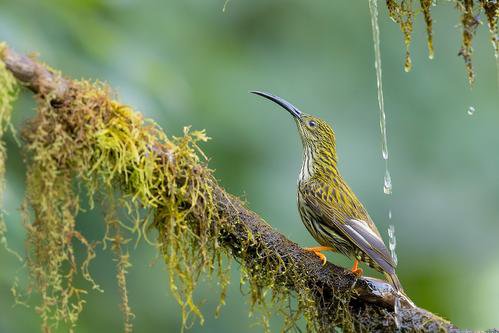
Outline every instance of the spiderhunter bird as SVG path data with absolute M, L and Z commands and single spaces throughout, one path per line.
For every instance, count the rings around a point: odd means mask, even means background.
M 352 191 L 340 174 L 337 165 L 335 134 L 331 126 L 321 119 L 304 113 L 290 103 L 279 97 L 260 91 L 251 91 L 255 94 L 275 102 L 290 113 L 295 121 L 300 135 L 303 147 L 303 159 L 298 181 L 297 199 L 299 214 L 305 226 L 320 246 L 304 249 L 315 253 L 325 263 L 327 258 L 320 252 L 328 250 L 338 252 L 355 260 L 352 271 L 359 276 L 364 272 L 358 266 L 358 262 L 362 261 L 385 275 L 397 291 L 403 291 L 395 270 L 396 265 L 385 245 L 381 236 L 374 223 L 360 201 Z

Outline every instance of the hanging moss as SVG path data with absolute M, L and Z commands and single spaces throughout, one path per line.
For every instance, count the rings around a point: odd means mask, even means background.
M 476 16 L 473 11 L 473 0 L 464 0 L 456 3 L 462 14 L 461 19 L 461 23 L 463 28 L 462 35 L 462 45 L 460 50 L 458 54 L 463 57 L 467 73 L 469 83 L 473 85 L 475 78 L 472 61 L 472 52 L 473 54 L 472 42 L 477 28 L 480 24 L 480 22 Z
M 497 1 L 484 0 L 480 0 L 480 4 L 484 11 L 487 18 L 487 22 L 489 29 L 491 37 L 491 42 L 494 48 L 495 54 L 495 58 L 499 60 L 499 37 L 498 30 L 499 8 L 499 2 Z
M 19 89 L 17 82 L 10 72 L 6 68 L 4 63 L 0 61 L 0 205 L 3 201 L 3 194 L 5 190 L 5 175 L 6 151 L 5 144 L 3 137 L 7 129 L 11 126 L 10 121 L 14 101 L 17 99 Z M 0 243 L 10 252 L 14 253 L 8 247 L 5 235 L 7 228 L 4 220 L 3 211 L 0 207 Z M 3 56 L 3 53 L 6 47 L 5 43 L 0 43 L 0 60 Z
M 390 16 L 395 22 L 399 24 L 402 31 L 404 35 L 404 40 L 406 51 L 404 69 L 408 73 L 412 68 L 412 64 L 410 52 L 410 47 L 412 35 L 413 25 L 413 19 L 414 13 L 412 7 L 412 0 L 402 0 L 399 2 L 396 0 L 387 0 L 386 3 Z
M 477 28 L 481 25 L 480 18 L 482 11 L 485 15 L 489 29 L 494 50 L 495 57 L 499 59 L 499 42 L 497 22 L 499 15 L 499 2 L 488 0 L 453 0 L 456 8 L 461 14 L 460 23 L 462 27 L 462 42 L 459 50 L 458 55 L 463 57 L 469 84 L 472 85 L 475 80 L 475 75 L 472 62 L 473 47 L 472 46 L 473 38 L 476 33 Z M 414 22 L 414 17 L 417 12 L 413 7 L 412 0 L 386 0 L 386 3 L 389 15 L 399 26 L 404 36 L 404 41 L 406 48 L 405 62 L 404 69 L 408 72 L 412 67 L 412 63 L 410 53 L 410 47 Z M 427 36 L 428 53 L 431 60 L 434 56 L 433 39 L 433 20 L 430 7 L 438 5 L 447 5 L 447 1 L 439 3 L 435 0 L 420 0 L 420 9 L 423 15 L 426 26 Z
M 201 270 L 210 269 L 222 254 L 213 252 L 215 239 L 208 231 L 214 220 L 209 206 L 208 190 L 201 176 L 184 166 L 197 164 L 198 158 L 194 151 L 197 141 L 206 139 L 202 132 L 186 133 L 185 137 L 169 141 L 154 123 L 145 121 L 129 108 L 111 100 L 107 86 L 82 82 L 71 82 L 68 95 L 54 107 L 50 95 L 38 96 L 37 115 L 23 132 L 29 162 L 26 203 L 34 213 L 25 212 L 28 235 L 28 264 L 33 288 L 41 294 L 42 302 L 36 307 L 42 318 L 44 330 L 63 321 L 73 328 L 84 305 L 83 296 L 89 288 L 98 288 L 88 272 L 88 264 L 95 256 L 94 245 L 76 230 L 75 217 L 80 209 L 80 186 L 86 186 L 92 203 L 95 195 L 106 198 L 108 212 L 105 220 L 108 230 L 103 243 L 110 241 L 117 260 L 117 280 L 122 294 L 122 306 L 125 317 L 125 331 L 131 331 L 131 315 L 126 288 L 126 270 L 129 264 L 125 248 L 132 234 L 141 235 L 145 223 L 140 216 L 127 225 L 115 218 L 117 207 L 124 207 L 131 214 L 143 207 L 150 209 L 163 242 L 157 245 L 162 249 L 171 272 L 171 288 L 182 306 L 185 320 L 190 312 L 201 315 L 192 298 L 195 282 Z M 200 211 L 206 214 L 207 225 L 197 230 L 188 229 L 190 211 Z M 87 250 L 86 260 L 78 264 L 74 251 L 76 243 L 83 244 Z M 74 285 L 75 276 L 80 270 L 89 283 L 87 288 Z M 162 169 L 157 161 L 167 158 L 168 162 Z M 156 151 L 156 147 L 169 147 L 166 152 Z M 186 210 L 184 203 L 193 206 Z M 180 185 L 175 183 L 180 179 L 184 182 Z
M 434 59 L 433 37 L 433 22 L 430 9 L 433 3 L 433 0 L 420 0 L 420 4 L 422 12 L 423 13 L 426 26 L 427 35 L 427 39 L 428 55 L 430 59 Z

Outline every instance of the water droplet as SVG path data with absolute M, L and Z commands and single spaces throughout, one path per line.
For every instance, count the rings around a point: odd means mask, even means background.
M 384 106 L 384 102 L 382 80 L 381 55 L 380 46 L 380 36 L 378 20 L 378 0 L 369 0 L 369 6 L 373 39 L 375 62 L 375 67 L 377 83 L 377 92 L 379 111 L 379 121 L 382 140 L 382 156 L 385 161 L 385 171 L 386 173 L 384 183 L 384 191 L 387 195 L 391 193 L 391 181 L 388 169 L 388 159 L 389 157 L 387 141 L 386 116 Z
M 222 12 L 225 13 L 227 9 L 227 6 L 230 0 L 226 0 L 223 7 Z
M 388 160 L 389 156 L 388 151 L 387 149 L 383 149 L 382 152 L 382 156 L 384 160 Z M 383 148 L 385 148 L 384 146 Z
M 389 248 L 391 256 L 395 264 L 397 264 L 398 260 L 395 250 L 396 248 L 396 244 L 395 229 L 394 225 L 389 225 L 388 231 L 389 239 Z
M 384 183 L 383 190 L 385 194 L 390 195 L 392 192 L 392 185 L 391 178 L 390 174 L 388 170 L 387 169 L 385 175 L 384 179 Z
M 473 106 L 470 106 L 467 111 L 467 114 L 471 116 L 472 115 L 474 114 L 476 110 L 475 109 Z
M 388 234 L 391 240 L 391 237 L 392 239 L 394 233 L 394 229 L 393 225 L 390 225 L 388 229 Z
M 391 208 L 388 213 L 388 217 L 390 221 L 392 218 L 392 213 Z

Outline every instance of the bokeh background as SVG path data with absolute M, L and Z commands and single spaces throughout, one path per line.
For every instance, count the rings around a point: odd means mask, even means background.
M 499 106 L 496 65 L 486 26 L 480 28 L 473 45 L 477 82 L 472 90 L 467 84 L 462 58 L 457 57 L 460 43 L 459 17 L 450 1 L 433 8 L 436 58 L 428 60 L 424 24 L 418 15 L 412 44 L 413 72 L 403 72 L 404 48 L 400 28 L 387 17 L 386 8 L 380 3 L 381 46 L 393 192 L 389 198 L 382 191 L 384 168 L 381 151 L 371 30 L 367 1 L 232 0 L 223 13 L 224 0 L 123 0 L 60 1 L 20 0 L 0 2 L 0 38 L 20 52 L 39 52 L 43 60 L 70 76 L 109 81 L 122 100 L 156 121 L 171 135 L 180 134 L 184 124 L 206 130 L 213 139 L 204 146 L 218 179 L 228 190 L 245 198 L 251 208 L 267 219 L 274 227 L 303 246 L 315 245 L 300 222 L 295 205 L 296 180 L 302 152 L 296 130 L 288 114 L 270 103 L 247 93 L 254 88 L 269 91 L 284 97 L 308 113 L 318 115 L 335 126 L 342 173 L 364 203 L 385 237 L 389 223 L 395 224 L 400 278 L 409 294 L 418 305 L 444 316 L 462 328 L 483 329 L 498 327 L 499 299 Z M 167 274 L 160 259 L 152 268 L 156 253 L 144 242 L 133 253 L 129 277 L 130 301 L 136 316 L 134 323 L 137 332 L 180 332 L 181 326 L 180 309 L 169 292 Z M 101 253 L 90 268 L 105 294 L 92 291 L 76 332 L 117 332 L 123 330 L 112 258 L 108 253 Z M 238 268 L 235 264 L 228 300 L 218 320 L 213 315 L 219 296 L 216 282 L 202 282 L 197 293 L 207 319 L 203 327 L 196 322 L 189 332 L 258 332 L 262 330 L 248 314 L 248 304 L 239 287 Z M 25 273 L 14 257 L 0 249 L 0 332 L 38 332 L 40 320 L 32 307 L 14 306 L 10 290 L 16 274 L 22 281 Z M 9 246 L 23 253 L 24 231 L 17 212 L 24 193 L 24 167 L 19 149 L 9 135 L 6 208 Z M 94 240 L 102 238 L 101 212 L 83 213 L 79 219 L 81 229 Z M 34 113 L 29 93 L 23 93 L 13 116 L 17 126 Z M 348 267 L 351 262 L 332 253 L 329 260 Z M 471 116 L 466 113 L 470 105 L 477 111 Z M 392 222 L 387 219 L 390 208 L 393 214 Z

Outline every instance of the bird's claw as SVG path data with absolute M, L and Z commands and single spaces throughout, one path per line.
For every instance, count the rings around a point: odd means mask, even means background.
M 322 265 L 325 265 L 327 261 L 327 259 L 325 255 L 318 250 L 316 250 L 313 248 L 305 248 L 306 251 L 314 253 L 317 257 L 318 256 L 322 263 Z
M 359 268 L 355 268 L 357 269 L 353 269 L 351 270 L 353 274 L 354 273 L 357 277 L 361 277 L 363 274 L 363 269 Z
M 327 260 L 326 256 L 320 252 L 314 252 L 320 259 L 322 262 L 323 267 L 326 264 Z
M 361 277 L 363 273 L 363 270 L 360 268 L 358 266 L 359 263 L 358 260 L 355 260 L 354 263 L 353 268 L 352 266 L 351 272 L 355 274 L 357 277 Z

